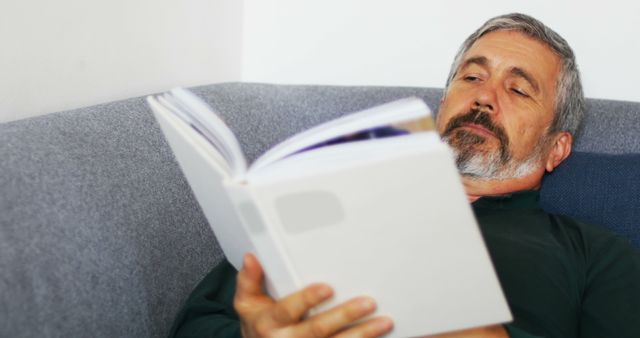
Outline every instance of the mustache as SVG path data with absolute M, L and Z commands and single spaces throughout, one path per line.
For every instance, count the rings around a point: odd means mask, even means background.
M 479 109 L 471 109 L 469 112 L 454 118 L 449 121 L 442 135 L 445 137 L 449 136 L 454 130 L 464 126 L 466 124 L 471 123 L 479 125 L 485 128 L 494 134 L 502 146 L 508 147 L 509 143 L 509 139 L 504 129 L 493 122 L 489 114 Z
M 469 123 L 477 124 L 485 128 L 492 133 L 493 133 L 499 142 L 500 148 L 500 156 L 504 164 L 511 158 L 508 150 L 510 142 L 506 132 L 501 126 L 493 122 L 490 115 L 487 112 L 473 108 L 469 112 L 451 119 L 448 123 L 442 135 L 442 137 L 450 138 L 451 134 L 457 129 L 460 128 Z

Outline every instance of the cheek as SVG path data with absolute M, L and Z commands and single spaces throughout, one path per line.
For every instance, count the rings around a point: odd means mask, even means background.
M 521 158 L 526 158 L 534 151 L 539 139 L 541 135 L 535 123 L 527 125 L 523 125 L 518 128 L 514 128 L 512 132 L 508 136 L 510 137 L 511 149 L 516 157 Z
M 536 139 L 540 137 L 545 129 L 545 124 L 538 120 L 533 120 L 529 121 L 524 121 L 519 127 L 519 132 L 523 139 Z

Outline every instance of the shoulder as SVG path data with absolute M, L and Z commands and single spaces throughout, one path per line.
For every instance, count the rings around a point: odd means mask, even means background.
M 566 236 L 576 237 L 585 242 L 588 246 L 593 249 L 601 248 L 603 246 L 609 246 L 622 247 L 632 249 L 630 241 L 618 234 L 603 226 L 580 220 L 573 217 L 558 214 L 546 213 L 552 223 L 556 224 L 556 226 L 566 231 Z
M 565 216 L 551 215 L 554 219 L 559 221 L 567 230 L 571 237 L 581 242 L 585 269 L 581 279 L 584 283 L 580 290 L 581 308 L 581 331 L 597 337 L 638 337 L 637 319 L 640 314 L 640 253 L 628 240 L 604 227 L 583 222 Z
M 553 230 L 562 236 L 572 248 L 582 256 L 592 272 L 594 267 L 603 265 L 608 266 L 626 267 L 635 270 L 640 270 L 640 252 L 636 248 L 632 246 L 629 240 L 621 236 L 602 226 L 596 225 L 578 220 L 568 216 L 553 214 L 548 214 L 549 219 L 554 225 Z

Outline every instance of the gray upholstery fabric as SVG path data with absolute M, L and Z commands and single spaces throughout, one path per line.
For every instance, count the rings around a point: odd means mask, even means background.
M 165 336 L 181 302 L 199 280 L 222 256 L 206 223 L 161 134 L 141 98 L 0 125 L 0 337 L 153 337 Z
M 174 315 L 194 285 L 222 257 L 209 228 L 143 99 L 127 100 L 0 125 L 0 337 L 65 337 L 74 336 L 111 337 L 154 337 L 166 335 Z M 200 87 L 193 90 L 218 110 L 236 133 L 249 159 L 254 160 L 260 153 L 294 133 L 342 114 L 407 96 L 421 96 L 435 111 L 441 94 L 439 89 L 411 88 L 305 86 L 281 86 L 262 84 L 228 83 Z M 640 121 L 637 103 L 590 100 L 587 122 L 576 144 L 577 150 L 612 153 L 640 152 L 637 135 Z
M 253 160 L 263 152 L 287 137 L 314 125 L 331 119 L 346 112 L 351 112 L 407 96 L 416 96 L 422 98 L 436 113 L 442 93 L 442 89 L 406 87 L 374 87 L 279 85 L 247 83 L 229 83 L 195 88 L 195 92 L 217 109 L 236 133 L 249 159 Z M 581 130 L 577 133 L 574 147 L 576 151 L 614 154 L 627 153 L 640 153 L 640 143 L 637 138 L 640 131 L 640 103 L 631 102 L 595 99 L 587 99 L 587 109 Z
M 574 145 L 574 150 L 583 152 L 615 154 L 632 153 L 640 153 L 640 103 L 632 102 L 595 99 L 588 99 L 586 107 L 587 108 L 583 125 L 577 134 Z

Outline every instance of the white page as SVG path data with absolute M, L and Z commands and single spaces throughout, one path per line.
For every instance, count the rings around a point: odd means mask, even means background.
M 337 137 L 372 128 L 423 118 L 431 115 L 430 110 L 422 100 L 418 98 L 413 97 L 395 101 L 355 113 L 349 114 L 341 118 L 335 119 L 298 134 L 280 143 L 268 151 L 256 160 L 250 167 L 251 171 L 257 170 L 267 165 L 297 152 L 306 148 Z
M 432 131 L 394 137 L 372 139 L 365 142 L 353 142 L 341 144 L 340 147 L 322 147 L 309 152 L 304 152 L 275 162 L 257 171 L 252 171 L 246 175 L 247 184 L 263 184 L 302 178 L 319 174 L 326 174 L 327 172 L 343 170 L 349 167 L 359 166 L 363 163 L 378 160 L 386 160 L 393 157 L 400 156 L 405 153 L 414 153 L 416 147 L 420 147 L 420 151 L 435 152 L 442 151 L 442 142 L 436 131 Z
M 348 115 L 325 123 L 293 136 L 268 151 L 255 161 L 251 167 L 254 171 L 276 161 L 312 146 L 320 144 L 338 137 L 374 128 L 420 119 L 431 115 L 429 108 L 419 99 L 414 97 L 399 100 Z M 157 101 L 167 109 L 171 111 L 207 139 L 227 161 L 236 182 L 244 180 L 247 169 L 247 163 L 238 141 L 233 133 L 219 116 L 204 102 L 197 96 L 189 91 L 181 88 L 177 88 L 157 97 Z
M 216 152 L 225 164 L 225 167 L 229 168 L 229 175 L 234 176 L 234 171 L 229 167 L 233 160 L 233 156 L 219 138 L 214 135 L 198 121 L 193 118 L 184 108 L 177 108 L 183 106 L 178 103 L 176 99 L 170 95 L 165 94 L 155 98 L 158 103 L 167 109 L 184 122 L 192 129 L 214 147 L 213 151 Z
M 211 161 L 215 162 L 216 166 L 216 171 L 227 179 L 231 177 L 233 174 L 226 158 L 216 149 L 209 146 L 203 146 L 210 144 L 209 140 L 201 134 L 197 133 L 192 133 L 193 127 L 189 122 L 188 117 L 182 118 L 176 115 L 175 110 L 171 110 L 170 107 L 160 101 L 162 97 L 147 96 L 147 101 L 156 116 L 156 119 L 161 126 L 167 142 L 171 145 L 173 141 L 169 140 L 169 136 L 162 124 L 163 124 L 165 120 L 172 121 L 172 129 L 178 128 L 184 135 L 189 134 L 189 136 L 180 136 L 184 138 L 189 138 L 196 141 L 199 145 L 196 150 L 202 152 L 206 153 L 206 157 Z M 174 150 L 174 156 L 177 156 Z
M 241 266 L 243 253 L 254 251 L 253 246 L 244 230 L 232 203 L 224 187 L 224 182 L 230 180 L 230 170 L 227 163 L 202 135 L 194 132 L 191 126 L 176 116 L 151 96 L 147 99 L 166 138 L 199 204 L 228 260 L 238 270 Z
M 178 104 L 180 108 L 184 109 L 186 113 L 196 121 L 202 130 L 198 130 L 215 146 L 220 148 L 219 149 L 230 161 L 229 166 L 232 168 L 234 176 L 243 176 L 247 169 L 247 163 L 239 143 L 236 137 L 221 118 L 213 111 L 211 107 L 194 94 L 187 90 L 180 88 L 174 88 L 170 93 L 166 94 L 165 98 L 172 98 L 171 103 Z
M 188 112 L 188 109 L 173 96 L 166 93 L 156 98 L 159 103 L 172 112 L 178 117 L 180 118 L 209 142 L 226 162 L 228 167 L 233 161 L 233 156 L 224 144 L 222 140 L 204 126 L 198 120 L 193 118 L 193 114 Z

